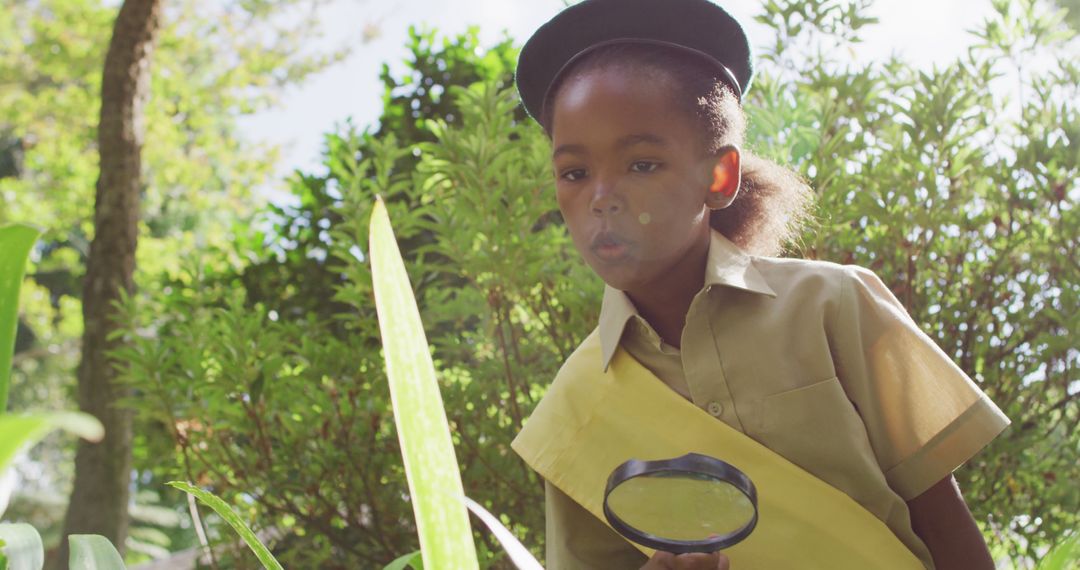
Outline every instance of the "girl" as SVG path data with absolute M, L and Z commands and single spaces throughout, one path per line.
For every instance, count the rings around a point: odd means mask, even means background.
M 754 74 L 749 44 L 738 21 L 708 0 L 586 0 L 561 12 L 533 35 L 521 51 L 516 80 L 525 107 L 551 138 L 557 202 L 579 253 L 606 284 L 598 328 L 571 357 L 512 446 L 546 481 L 548 568 L 825 568 L 845 559 L 850 567 L 993 568 L 989 553 L 950 473 L 1009 425 L 1003 414 L 922 332 L 876 275 L 860 267 L 774 257 L 806 219 L 812 193 L 793 173 L 742 150 L 745 122 L 740 102 Z M 793 463 L 801 475 L 789 484 L 761 489 L 761 521 L 751 537 L 725 554 L 646 554 L 609 528 L 599 510 L 605 474 L 627 458 L 716 449 L 718 458 L 756 466 L 750 477 L 770 481 L 772 467 L 757 468 L 757 459 L 726 457 L 725 437 L 749 444 L 782 471 Z M 848 523 L 848 537 L 796 541 L 835 523 L 825 519 L 807 527 L 793 504 L 821 485 L 822 513 L 851 508 L 873 524 Z

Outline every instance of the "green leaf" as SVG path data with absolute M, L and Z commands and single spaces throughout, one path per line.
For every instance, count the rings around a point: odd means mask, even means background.
M 2 544 L 0 559 L 6 556 L 8 570 L 39 570 L 43 567 L 44 555 L 43 543 L 39 534 L 32 526 L 24 523 L 0 523 L 0 544 Z
M 1075 532 L 1056 546 L 1045 556 L 1038 563 L 1036 570 L 1069 570 L 1075 568 L 1080 561 L 1080 532 Z
M 221 499 L 211 493 L 196 487 L 187 482 L 173 481 L 168 483 L 168 485 L 193 495 L 201 502 L 212 509 L 228 523 L 246 543 L 267 570 L 282 570 L 282 567 L 265 546 L 232 508 Z
M 369 244 L 375 299 L 396 426 L 401 448 L 425 568 L 478 568 L 458 466 L 431 356 L 414 296 L 384 203 L 378 199 L 371 215 Z
M 19 294 L 24 275 L 27 258 L 30 250 L 40 234 L 38 230 L 25 225 L 16 224 L 0 227 L 0 413 L 6 412 L 10 370 L 14 347 L 17 324 Z
M 408 554 L 402 555 L 384 567 L 383 570 L 403 570 L 407 567 L 410 567 L 414 570 L 423 570 L 422 552 L 418 550 Z
M 125 570 L 125 566 L 121 557 L 111 542 L 103 536 L 97 535 L 69 535 L 70 552 L 69 563 L 69 570 Z
M 469 510 L 484 522 L 499 541 L 508 554 L 511 560 L 519 570 L 543 570 L 542 566 L 528 550 L 496 517 L 470 498 L 466 497 L 465 501 Z
M 0 473 L 6 468 L 19 450 L 26 446 L 35 443 L 54 429 L 60 429 L 91 441 L 100 441 L 104 434 L 104 429 L 100 422 L 92 416 L 81 412 L 55 412 L 51 413 L 21 414 L 10 414 L 0 415 Z

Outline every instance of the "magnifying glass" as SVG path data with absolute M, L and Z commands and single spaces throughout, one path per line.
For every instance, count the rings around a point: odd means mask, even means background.
M 712 552 L 732 546 L 745 538 L 753 531 L 758 519 L 756 488 L 748 476 L 728 463 L 706 455 L 691 453 L 672 459 L 651 461 L 629 460 L 617 467 L 608 478 L 604 498 L 604 513 L 610 525 L 626 538 L 644 546 L 677 554 L 696 552 Z

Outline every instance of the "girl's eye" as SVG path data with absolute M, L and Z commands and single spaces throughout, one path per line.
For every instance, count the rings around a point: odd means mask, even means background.
M 583 177 L 585 172 L 584 169 L 571 169 L 563 172 L 560 176 L 562 179 L 573 182 L 579 180 Z
M 660 166 L 660 163 L 651 161 L 643 161 L 636 161 L 631 164 L 631 170 L 640 173 L 646 173 L 654 171 Z

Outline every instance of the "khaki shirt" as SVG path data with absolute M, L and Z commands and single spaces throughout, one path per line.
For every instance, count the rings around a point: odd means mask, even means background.
M 879 278 L 868 269 L 826 262 L 749 256 L 716 231 L 712 232 L 704 285 L 689 307 L 679 349 L 664 343 L 623 292 L 606 287 L 598 326 L 604 356 L 597 369 L 606 368 L 618 344 L 674 390 L 721 421 L 739 430 L 852 497 L 883 522 L 932 570 L 934 564 L 926 547 L 912 530 L 906 502 L 924 492 L 975 454 L 1007 426 L 1010 421 L 918 326 Z M 546 485 L 547 563 L 551 570 L 636 568 L 645 562 L 644 556 L 615 532 L 552 485 Z

